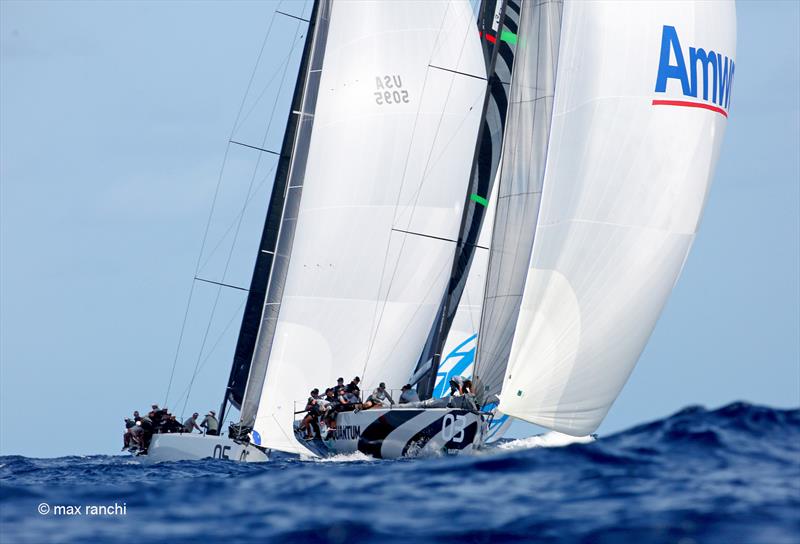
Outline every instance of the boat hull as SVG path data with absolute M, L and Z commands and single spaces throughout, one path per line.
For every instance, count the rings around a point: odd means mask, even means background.
M 405 457 L 434 456 L 446 454 L 457 454 L 478 449 L 483 445 L 490 416 L 468 410 L 447 408 L 392 408 L 388 409 L 375 409 L 338 413 L 336 421 L 336 428 L 331 430 L 326 440 L 301 441 L 313 454 L 321 456 L 360 452 L 376 458 L 391 459 Z
M 141 455 L 137 458 L 144 462 L 149 463 L 172 461 L 197 460 L 209 458 L 247 462 L 267 462 L 269 458 L 268 452 L 251 444 L 235 441 L 226 437 L 183 433 L 176 434 L 157 434 L 153 435 L 146 455 Z

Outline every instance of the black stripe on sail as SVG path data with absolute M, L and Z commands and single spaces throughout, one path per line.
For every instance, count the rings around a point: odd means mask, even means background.
M 520 13 L 520 7 L 518 3 L 513 0 L 508 0 L 507 3 L 507 7 L 511 8 L 516 13 L 518 17 Z
M 501 81 L 498 78 L 494 77 L 490 80 L 492 98 L 499 112 L 499 117 L 503 131 L 505 130 L 507 107 L 508 109 L 508 98 L 504 87 Z
M 509 74 L 512 70 L 514 57 L 514 53 L 509 45 L 502 41 L 498 49 L 498 53 L 507 67 Z
M 504 26 L 509 30 L 515 34 L 519 33 L 518 32 L 518 27 L 516 23 L 509 17 L 504 18 Z
M 363 453 L 378 458 L 382 458 L 381 449 L 384 439 L 392 432 L 415 417 L 423 413 L 423 410 L 390 410 L 366 427 L 359 437 L 358 446 L 358 450 Z

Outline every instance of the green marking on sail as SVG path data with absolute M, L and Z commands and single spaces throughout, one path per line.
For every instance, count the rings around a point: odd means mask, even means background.
M 500 37 L 501 41 L 504 41 L 510 44 L 515 45 L 517 44 L 517 35 L 513 32 L 506 30 L 502 30 Z
M 488 200 L 485 198 L 477 194 L 471 194 L 470 197 L 473 201 L 484 206 L 484 207 L 488 205 Z

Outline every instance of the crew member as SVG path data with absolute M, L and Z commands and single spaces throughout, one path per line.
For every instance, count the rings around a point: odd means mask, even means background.
M 203 432 L 197 424 L 197 419 L 200 415 L 197 413 L 193 413 L 191 417 L 187 418 L 183 423 L 183 428 L 184 432 L 188 433 L 192 433 L 195 428 L 200 432 Z
M 357 375 L 347 386 L 346 388 L 348 392 L 360 397 L 360 389 L 359 385 L 360 383 L 360 379 Z
M 363 406 L 366 409 L 374 407 L 384 407 L 387 399 L 391 405 L 395 405 L 392 398 L 386 390 L 385 382 L 381 382 L 378 386 L 364 403 Z
M 206 429 L 206 435 L 216 436 L 220 433 L 218 431 L 219 425 L 215 415 L 215 412 L 212 410 L 205 416 L 200 425 L 201 427 Z
M 399 398 L 399 404 L 405 404 L 413 402 L 417 402 L 420 400 L 417 393 L 410 384 L 405 384 L 401 389 L 401 394 Z

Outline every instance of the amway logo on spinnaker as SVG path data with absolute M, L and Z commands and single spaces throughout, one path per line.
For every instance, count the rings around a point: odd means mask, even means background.
M 675 27 L 665 25 L 663 28 L 659 64 L 655 87 L 655 93 L 666 93 L 668 80 L 673 78 L 679 82 L 684 97 L 698 99 L 700 74 L 702 78 L 702 102 L 695 100 L 653 99 L 652 105 L 678 106 L 708 109 L 727 117 L 734 71 L 734 61 L 719 53 L 701 48 L 690 47 L 687 64 Z M 671 64 L 671 53 L 675 60 L 675 64 Z

